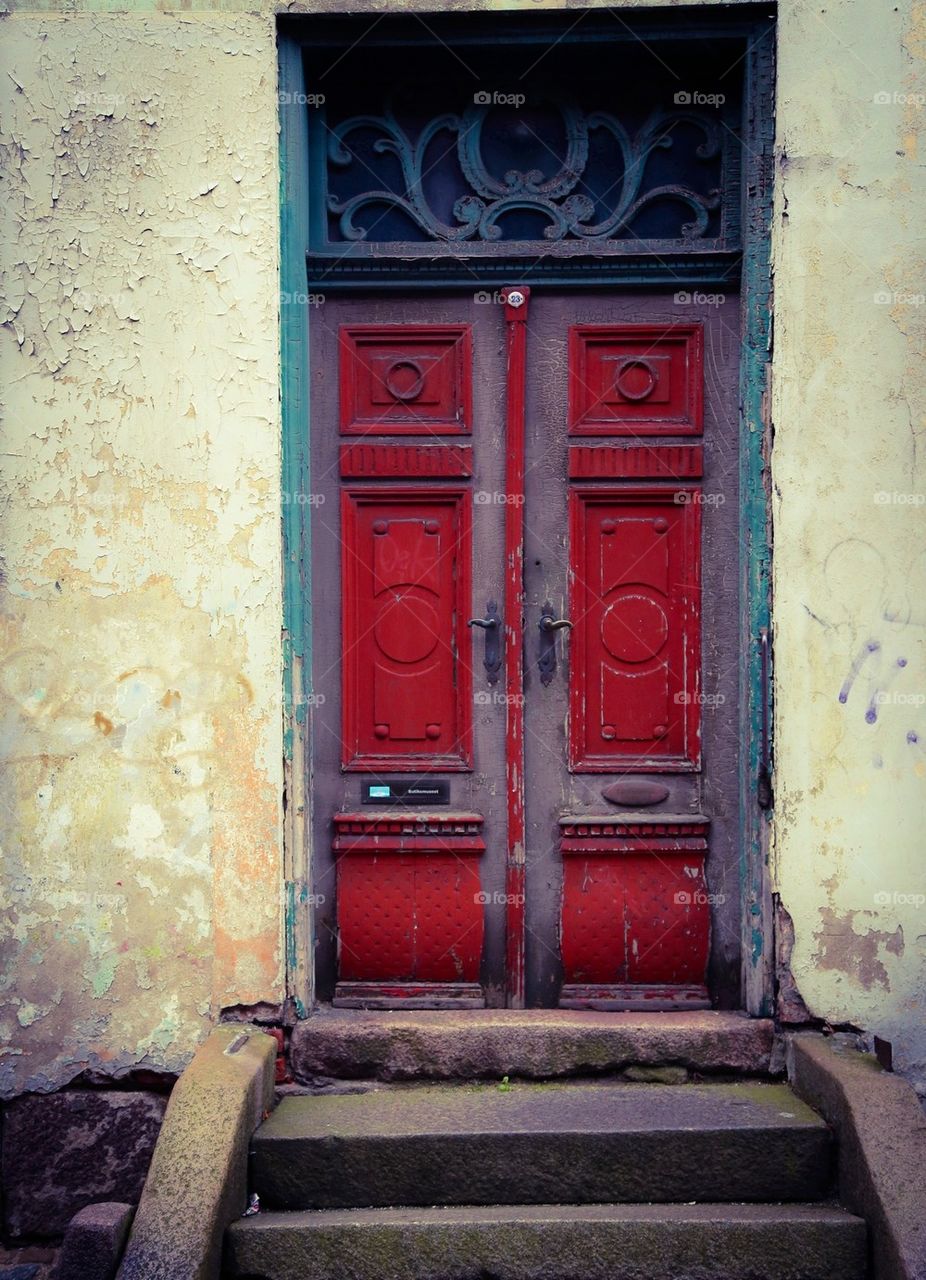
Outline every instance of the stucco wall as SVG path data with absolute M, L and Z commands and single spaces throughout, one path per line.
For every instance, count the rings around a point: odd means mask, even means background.
M 8 448 L 6 655 L 6 903 L 10 926 L 3 1066 L 6 1091 L 61 1082 L 83 1066 L 180 1065 L 211 1015 L 225 1004 L 281 999 L 281 815 L 277 217 L 275 56 L 272 13 L 97 14 L 81 3 L 66 17 L 20 10 L 3 22 L 13 252 L 6 251 L 10 319 L 3 336 Z M 926 714 L 924 515 L 922 368 L 922 160 L 924 4 L 868 0 L 786 1 L 780 8 L 773 416 L 774 420 L 777 794 L 774 881 L 795 924 L 794 974 L 813 1015 L 862 1025 L 892 1040 L 905 1070 L 926 1065 L 926 919 L 923 839 Z M 554 8 L 528 0 L 489 8 Z
M 5 168 L 10 173 L 2 369 L 7 390 L 4 653 L 4 929 L 3 1089 L 42 1088 L 69 1078 L 87 1064 L 111 1073 L 132 1064 L 178 1067 L 222 1005 L 281 998 L 281 743 L 276 71 L 272 20 L 241 17 L 20 16 L 4 21 Z
M 855 1023 L 893 1042 L 898 1065 L 926 1080 L 926 464 L 924 348 L 926 277 L 923 231 L 926 100 L 926 4 L 843 0 L 825 5 L 785 4 L 782 14 L 778 93 L 778 203 L 775 229 L 774 452 L 776 718 L 777 736 L 776 879 L 797 934 L 791 967 L 805 1001 L 817 1016 Z

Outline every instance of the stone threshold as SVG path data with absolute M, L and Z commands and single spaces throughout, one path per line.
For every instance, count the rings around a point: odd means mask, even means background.
M 622 1073 L 629 1069 L 676 1067 L 697 1075 L 720 1074 L 770 1076 L 775 1035 L 773 1022 L 736 1012 L 704 1011 L 652 1012 L 606 1012 L 583 1010 L 497 1010 L 411 1011 L 347 1010 L 322 1007 L 297 1024 L 291 1035 L 290 1062 L 295 1081 L 309 1085 L 320 1079 L 453 1080 L 517 1078 L 536 1079 Z

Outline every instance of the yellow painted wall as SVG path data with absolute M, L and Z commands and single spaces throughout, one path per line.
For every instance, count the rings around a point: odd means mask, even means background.
M 5 653 L 4 915 L 9 935 L 1 1069 L 6 1092 L 62 1083 L 87 1064 L 112 1072 L 135 1065 L 177 1067 L 222 1006 L 282 999 L 280 467 L 275 46 L 270 8 L 117 14 L 24 6 L 2 21 L 5 167 L 12 172 L 3 258 L 8 305 L 2 348 L 7 450 Z M 926 880 L 924 850 L 926 699 L 923 469 L 922 138 L 926 5 L 869 0 L 787 1 L 780 8 L 773 416 L 774 420 L 777 796 L 774 881 L 795 924 L 794 974 L 813 1015 L 857 1024 L 892 1039 L 905 1069 L 926 1066 Z M 483 8 L 556 8 L 510 0 Z M 845 701 L 838 694 L 863 654 Z M 477 8 L 414 2 L 404 8 Z
M 2 378 L 6 391 L 4 658 L 4 854 L 5 1001 L 1 1067 L 6 1091 L 64 1081 L 88 1063 L 110 1073 L 130 1065 L 179 1066 L 222 1005 L 281 998 L 281 613 L 279 503 L 277 103 L 273 21 L 246 17 L 39 17 L 24 13 L 2 22 L 5 167 L 11 176 L 4 255 L 7 312 L 2 344 Z
M 782 11 L 778 92 L 773 391 L 777 743 L 776 880 L 797 932 L 792 967 L 804 999 L 816 1015 L 865 1027 L 892 1041 L 901 1067 L 926 1079 L 926 423 L 924 341 L 926 330 L 926 181 L 926 4 L 841 0 L 833 5 L 786 4 Z

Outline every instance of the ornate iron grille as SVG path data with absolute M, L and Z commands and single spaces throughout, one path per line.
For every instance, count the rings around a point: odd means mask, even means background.
M 325 77 L 323 104 L 308 107 L 311 194 L 309 259 L 318 270 L 330 273 L 384 270 L 390 260 L 429 269 L 449 261 L 488 265 L 486 261 L 575 263 L 685 255 L 735 258 L 740 248 L 740 141 L 742 102 L 736 41 L 699 41 L 661 44 L 658 56 L 646 57 L 635 44 L 554 45 L 539 59 L 543 71 L 520 71 L 510 47 L 466 49 L 463 69 L 445 53 L 438 67 L 433 49 L 362 48 L 351 52 L 336 77 Z M 307 55 L 306 83 L 310 98 L 318 70 Z

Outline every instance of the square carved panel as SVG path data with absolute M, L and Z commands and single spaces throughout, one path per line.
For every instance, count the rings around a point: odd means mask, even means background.
M 340 429 L 343 434 L 443 435 L 468 433 L 471 429 L 471 331 L 468 325 L 396 325 L 347 325 L 340 329 Z
M 703 333 L 700 324 L 674 325 L 576 325 L 570 331 L 569 368 L 569 431 L 575 435 L 683 435 L 699 434 L 703 428 Z

